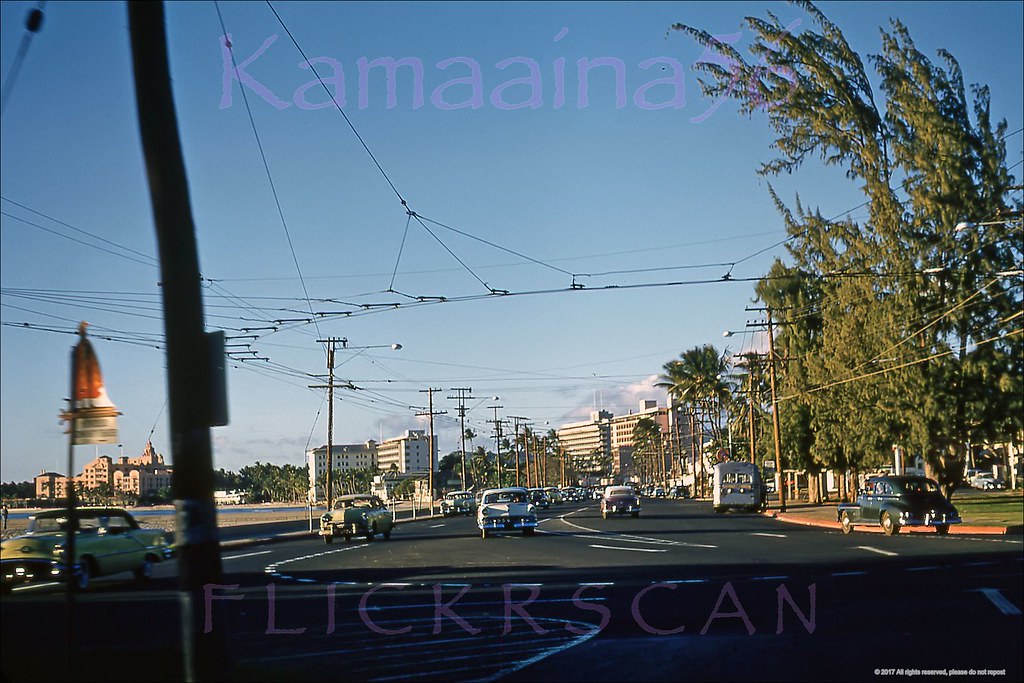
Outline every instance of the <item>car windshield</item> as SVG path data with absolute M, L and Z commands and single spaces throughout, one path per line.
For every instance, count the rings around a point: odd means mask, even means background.
M 373 499 L 367 498 L 361 498 L 357 499 L 354 499 L 338 501 L 336 504 L 336 509 L 357 508 L 371 508 L 376 507 Z
M 931 480 L 925 479 L 921 479 L 919 480 L 911 480 L 903 482 L 903 490 L 907 493 L 915 493 L 919 494 L 928 493 L 935 493 L 939 491 L 937 483 Z
M 606 493 L 607 496 L 615 496 L 632 495 L 633 493 L 632 489 L 627 487 L 618 487 L 616 488 L 610 488 Z
M 484 503 L 527 503 L 525 493 L 521 491 L 502 491 L 488 494 L 484 496 Z

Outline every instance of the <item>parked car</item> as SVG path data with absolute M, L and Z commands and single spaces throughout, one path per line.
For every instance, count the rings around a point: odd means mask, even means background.
M 666 492 L 664 488 L 659 486 L 654 488 L 653 493 L 653 497 L 659 498 L 666 497 Z
M 638 517 L 640 513 L 640 503 L 639 498 L 631 487 L 625 486 L 609 486 L 604 489 L 601 501 L 601 516 L 606 519 L 613 514 L 628 514 L 634 517 Z
M 67 509 L 46 510 L 30 516 L 27 534 L 3 541 L 0 545 L 0 567 L 2 571 L 2 585 L 5 592 L 17 584 L 65 579 L 69 570 L 73 573 L 75 589 L 86 590 L 92 578 L 131 571 L 138 580 L 149 579 L 154 563 L 174 557 L 173 546 L 167 541 L 167 532 L 162 529 L 142 529 L 130 513 L 120 508 L 84 507 L 75 509 L 72 516 Z M 65 553 L 68 526 L 73 523 L 75 527 L 75 560 L 69 563 Z
M 335 501 L 334 508 L 321 516 L 319 533 L 327 544 L 331 544 L 336 536 L 341 535 L 347 543 L 354 536 L 364 536 L 368 541 L 372 541 L 377 533 L 382 534 L 385 540 L 389 540 L 394 526 L 393 515 L 380 498 L 371 494 L 342 495 Z
M 507 487 L 509 488 L 489 489 L 484 491 L 477 514 L 477 522 L 482 538 L 486 539 L 491 534 L 497 531 L 521 530 L 523 535 L 532 535 L 538 524 L 535 507 L 531 501 L 530 491 L 521 487 Z
M 940 536 L 948 533 L 950 525 L 962 522 L 956 508 L 943 496 L 937 483 L 931 479 L 915 476 L 883 476 L 874 478 L 859 492 L 856 503 L 839 504 L 837 511 L 838 520 L 841 524 L 843 532 L 849 534 L 856 525 L 881 526 L 886 535 L 895 535 L 904 526 L 932 526 Z
M 458 515 L 470 515 L 474 513 L 477 507 L 475 497 L 473 493 L 468 491 L 456 491 L 447 493 L 441 503 L 441 512 L 446 517 Z
M 994 474 L 990 472 L 978 472 L 969 482 L 972 487 L 983 490 L 1006 489 L 1006 483 L 1002 479 L 996 478 Z

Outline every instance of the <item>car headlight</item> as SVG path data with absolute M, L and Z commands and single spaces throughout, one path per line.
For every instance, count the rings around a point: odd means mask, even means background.
M 329 523 L 331 520 L 331 515 L 328 513 L 324 513 L 320 518 L 321 523 Z
M 534 514 L 535 512 L 535 506 L 532 504 L 528 504 L 527 509 L 527 513 L 530 514 Z

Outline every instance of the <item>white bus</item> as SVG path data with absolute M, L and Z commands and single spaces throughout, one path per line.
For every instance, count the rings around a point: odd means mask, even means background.
M 720 463 L 714 466 L 713 485 L 713 505 L 716 513 L 722 513 L 731 508 L 754 512 L 764 510 L 767 506 L 767 493 L 757 466 L 750 463 L 737 461 Z

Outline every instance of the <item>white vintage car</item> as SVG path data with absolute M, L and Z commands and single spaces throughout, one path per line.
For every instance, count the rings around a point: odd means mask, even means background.
M 477 521 L 482 538 L 486 539 L 492 532 L 521 530 L 523 535 L 532 535 L 538 524 L 535 508 L 531 502 L 530 495 L 526 488 L 518 487 L 490 489 L 483 491 L 477 513 Z

